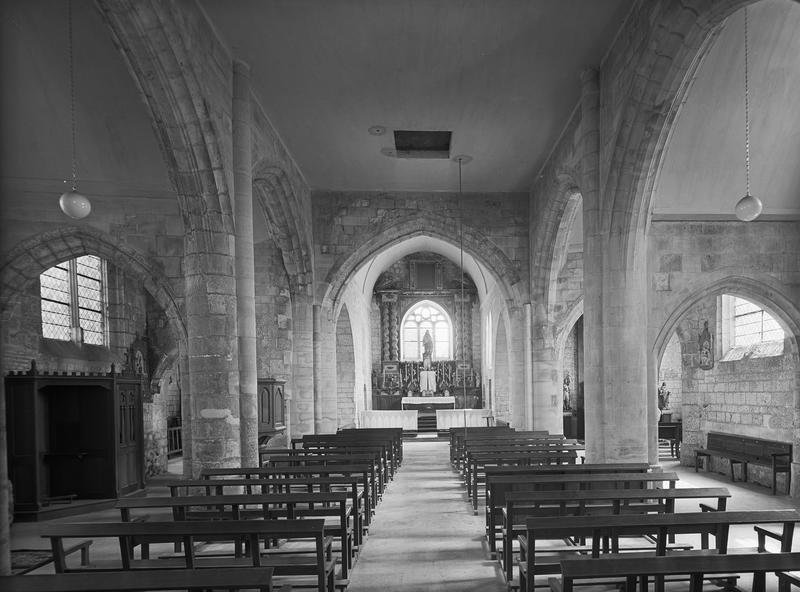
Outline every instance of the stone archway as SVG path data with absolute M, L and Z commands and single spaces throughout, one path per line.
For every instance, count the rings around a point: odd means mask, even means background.
M 697 325 L 685 322 L 688 314 L 699 306 L 710 306 L 709 301 L 723 294 L 737 295 L 765 306 L 781 324 L 786 332 L 784 356 L 791 361 L 791 368 L 783 371 L 775 368 L 772 372 L 785 374 L 791 383 L 789 399 L 785 403 L 789 413 L 777 418 L 780 422 L 753 428 L 744 423 L 736 431 L 762 431 L 761 437 L 769 437 L 770 430 L 785 426 L 782 431 L 789 433 L 793 442 L 794 458 L 792 462 L 792 497 L 800 497 L 800 487 L 796 484 L 800 474 L 800 462 L 798 458 L 800 439 L 800 325 L 800 308 L 767 281 L 738 276 L 728 276 L 709 283 L 683 299 L 667 317 L 654 342 L 651 354 L 656 368 L 663 356 L 670 338 L 675 332 L 681 342 L 681 353 L 683 357 L 683 387 L 688 391 L 683 393 L 683 403 L 682 408 L 683 426 L 682 464 L 693 464 L 692 450 L 703 444 L 704 433 L 722 420 L 716 414 L 715 405 L 719 404 L 715 394 L 702 395 L 703 387 L 693 384 L 704 380 L 703 374 L 690 359 L 697 354 L 696 348 L 686 346 L 696 341 Z M 756 393 L 750 398 L 746 397 L 752 389 L 748 389 L 748 393 L 734 394 L 734 403 L 739 404 L 735 397 L 742 396 L 749 409 L 746 417 L 737 418 L 741 422 L 757 421 L 758 407 L 771 405 L 769 398 L 765 399 Z M 725 379 L 718 382 L 725 393 Z M 655 438 L 651 436 L 651 445 L 656 445 Z M 729 416 L 736 417 L 737 413 L 733 412 Z

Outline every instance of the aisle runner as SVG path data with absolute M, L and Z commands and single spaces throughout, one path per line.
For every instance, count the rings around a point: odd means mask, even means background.
M 497 563 L 488 559 L 482 539 L 484 531 L 483 514 L 474 517 L 458 476 L 449 466 L 449 447 L 447 441 L 427 441 L 405 442 L 403 465 L 386 491 L 377 511 L 364 547 L 351 576 L 347 592 L 454 591 L 506 592 L 506 586 L 496 567 Z

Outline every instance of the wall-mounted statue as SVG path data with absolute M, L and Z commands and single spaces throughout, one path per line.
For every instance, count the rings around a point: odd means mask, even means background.
M 714 368 L 713 345 L 713 339 L 706 319 L 703 330 L 699 335 L 699 366 L 701 369 L 708 370 Z
M 568 411 L 572 409 L 571 396 L 571 382 L 569 373 L 566 373 L 563 382 L 563 410 Z

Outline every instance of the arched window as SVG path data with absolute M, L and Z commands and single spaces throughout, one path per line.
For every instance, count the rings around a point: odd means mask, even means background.
M 743 298 L 726 294 L 721 296 L 722 340 L 723 361 L 739 360 L 745 357 L 755 358 L 781 355 L 783 351 L 784 332 L 777 320 L 766 310 L 760 305 Z
M 106 304 L 105 279 L 105 262 L 98 257 L 87 255 L 66 261 L 48 269 L 40 275 L 40 289 L 42 328 L 42 334 L 45 338 L 97 345 L 106 345 Z
M 406 361 L 417 361 L 422 360 L 423 350 L 422 340 L 427 329 L 433 339 L 433 360 L 440 360 L 452 359 L 452 326 L 449 316 L 439 305 L 427 300 L 418 303 L 409 310 L 404 317 L 401 326 L 401 360 Z

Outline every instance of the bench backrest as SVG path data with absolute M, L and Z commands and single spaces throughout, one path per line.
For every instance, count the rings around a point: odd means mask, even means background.
M 734 455 L 771 462 L 773 455 L 788 455 L 791 459 L 792 443 L 718 432 L 708 432 L 706 449 L 724 451 Z

